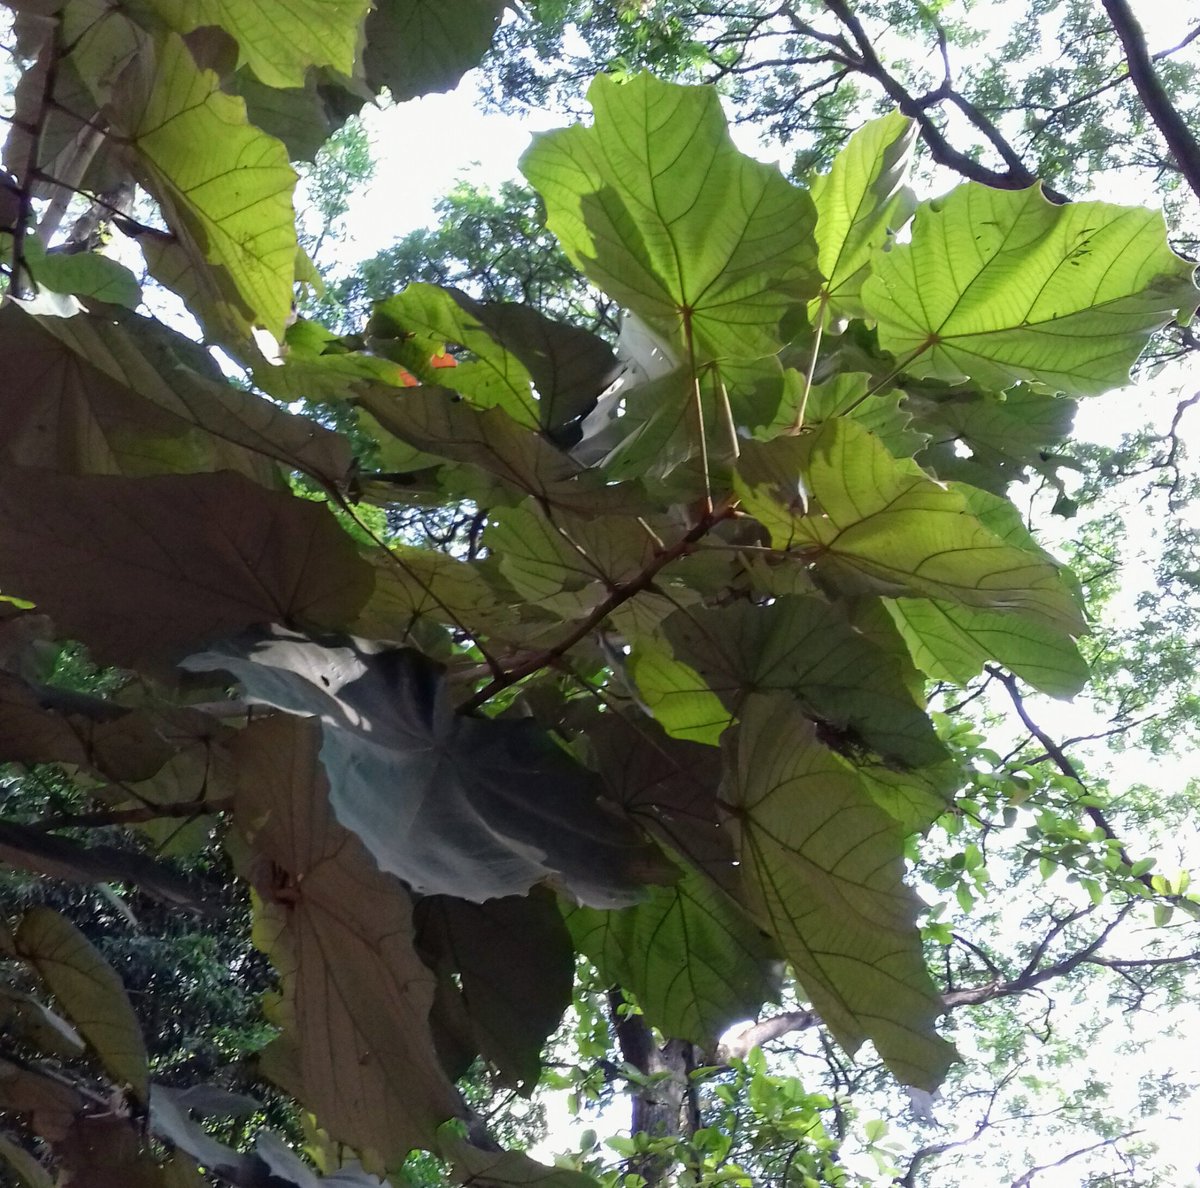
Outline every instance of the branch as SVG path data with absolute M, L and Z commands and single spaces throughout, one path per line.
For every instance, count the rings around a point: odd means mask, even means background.
M 1081 1156 L 1103 1148 L 1113 1146 L 1142 1132 L 1140 1129 L 1126 1132 L 1122 1134 L 1073 1151 L 1051 1163 L 1032 1167 L 1011 1184 L 1010 1188 L 1028 1188 L 1036 1176 L 1045 1171 L 1060 1167 Z
M 1124 49 L 1131 78 L 1144 106 L 1162 135 L 1178 168 L 1196 195 L 1200 198 L 1200 142 L 1171 100 L 1154 68 L 1143 31 L 1126 0 L 1101 0 L 1110 21 Z
M 938 89 L 923 97 L 917 98 L 883 65 L 864 27 L 845 0 L 825 0 L 825 6 L 849 32 L 857 48 L 850 67 L 874 79 L 905 115 L 915 120 L 934 160 L 956 171 L 965 177 L 999 189 L 1024 189 L 1037 184 L 1038 180 L 990 119 L 966 99 L 950 88 L 948 76 Z M 1008 167 L 1003 171 L 992 169 L 952 146 L 929 112 L 929 108 L 943 100 L 953 103 L 995 149 Z M 1066 196 L 1042 184 L 1043 191 L 1050 200 L 1060 204 L 1067 201 Z
M 530 675 L 556 662 L 600 625 L 617 608 L 650 586 L 660 571 L 672 562 L 688 554 L 716 524 L 733 516 L 732 507 L 724 506 L 705 514 L 694 527 L 673 545 L 658 552 L 650 563 L 637 575 L 624 584 L 614 587 L 606 598 L 582 621 L 559 642 L 505 671 L 498 673 L 493 680 L 459 707 L 459 712 L 468 713 L 477 709 L 498 693 Z
M 1018 715 L 1028 731 L 1038 740 L 1045 752 L 1062 774 L 1075 781 L 1084 792 L 1087 787 L 1079 771 L 1063 750 L 1030 716 L 1015 677 L 994 666 L 988 666 L 986 671 L 1004 685 Z M 1098 807 L 1088 804 L 1083 806 L 1086 815 L 1108 840 L 1118 842 L 1117 855 L 1126 868 L 1133 868 L 1134 861 L 1105 815 Z M 1198 906 L 1184 897 L 1173 895 L 1162 897 L 1149 872 L 1133 877 L 1155 895 L 1167 899 L 1195 916 Z
M 797 1010 L 783 1013 L 749 1025 L 721 1045 L 716 1054 L 718 1062 L 725 1064 L 744 1059 L 752 1049 L 791 1033 L 810 1029 L 821 1022 L 814 1010 Z

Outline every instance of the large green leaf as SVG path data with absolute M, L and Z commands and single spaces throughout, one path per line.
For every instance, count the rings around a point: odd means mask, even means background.
M 249 67 L 262 83 L 275 88 L 302 87 L 309 66 L 327 66 L 346 76 L 352 76 L 364 21 L 372 0 L 257 0 L 253 4 L 236 0 L 148 0 L 152 7 L 177 33 L 188 33 L 203 26 L 218 26 L 237 39 L 240 61 Z
M 371 568 L 325 507 L 282 492 L 270 492 L 234 473 L 158 476 L 135 479 L 105 475 L 79 477 L 11 466 L 0 472 L 0 590 L 33 600 L 64 635 L 85 641 L 105 663 L 155 662 L 175 656 L 186 647 L 256 624 L 281 621 L 336 628 L 348 624 L 365 604 L 374 583 Z
M 686 1039 L 713 1053 L 721 1033 L 735 1021 L 755 1017 L 765 1001 L 777 997 L 778 958 L 771 944 L 749 918 L 706 877 L 687 868 L 673 886 L 654 888 L 646 902 L 617 912 L 580 908 L 568 912 L 567 922 L 578 949 L 596 965 L 604 978 L 631 991 L 650 1022 L 666 1035 Z
M 784 596 L 763 607 L 744 601 L 723 609 L 680 612 L 666 621 L 663 629 L 678 658 L 693 666 L 735 715 L 746 698 L 755 692 L 788 691 L 798 698 L 809 714 L 835 734 L 844 733 L 847 750 L 870 748 L 905 765 L 935 764 L 946 757 L 931 723 L 908 686 L 904 664 L 850 626 L 835 606 L 817 597 Z
M 803 550 L 827 576 L 850 589 L 897 595 L 917 594 L 984 608 L 1018 611 L 1075 634 L 1084 629 L 1079 608 L 1058 567 L 1043 552 L 1005 541 L 972 513 L 964 493 L 933 480 L 913 462 L 894 458 L 874 435 L 846 418 L 837 418 L 806 437 L 782 437 L 766 443 L 748 442 L 739 467 L 738 488 L 747 506 L 769 530 L 776 548 Z M 779 489 L 780 475 L 800 475 L 803 492 L 786 503 Z
M 1033 380 L 1079 395 L 1096 394 L 1128 382 L 1129 370 L 1153 332 L 1177 316 L 1190 317 L 1200 298 L 1192 279 L 1194 266 L 1171 251 L 1160 212 L 1097 202 L 1053 204 L 1037 184 L 1023 191 L 997 190 L 969 181 L 945 197 L 918 207 L 910 242 L 875 256 L 872 274 L 861 289 L 866 314 L 877 321 L 881 346 L 904 360 L 908 373 L 959 382 L 967 377 L 984 387 L 1003 389 L 1020 379 Z
M 916 138 L 916 122 L 897 112 L 869 122 L 855 133 L 835 159 L 829 173 L 813 178 L 810 189 L 817 213 L 816 234 L 819 267 L 824 280 L 820 294 L 813 304 L 817 320 L 825 322 L 866 315 L 859 295 L 874 252 L 888 243 L 891 235 L 910 219 L 916 200 L 906 184 Z
M 691 341 L 699 361 L 715 358 L 751 359 L 776 353 L 783 344 L 778 323 L 797 300 L 813 295 L 818 288 L 813 205 L 807 194 L 788 183 L 777 170 L 742 155 L 732 144 L 715 90 L 671 85 L 643 73 L 623 84 L 600 74 L 587 93 L 596 115 L 594 124 L 538 135 L 522 160 L 522 170 L 546 201 L 549 224 L 574 264 L 600 287 L 681 348 Z
M 386 647 L 343 636 L 317 640 L 278 628 L 270 633 L 252 633 L 188 658 L 184 666 L 195 671 L 226 669 L 238 678 L 252 697 L 286 710 L 319 717 L 323 727 L 322 759 L 329 774 L 332 804 L 339 820 L 362 840 L 382 870 L 393 873 L 419 893 L 449 895 L 474 901 L 526 893 L 533 884 L 552 878 L 583 902 L 604 907 L 628 904 L 640 897 L 641 885 L 667 872 L 662 859 L 628 822 L 598 802 L 599 781 L 528 720 L 477 719 L 454 714 L 439 668 L 413 651 Z
M 491 43 L 506 0 L 457 0 L 451 5 L 442 0 L 377 0 L 366 24 L 366 43 L 363 60 L 369 87 L 376 92 L 386 86 L 398 103 L 426 93 L 448 91 L 457 85 L 463 74 L 480 62 Z
M 887 608 L 908 645 L 915 663 L 932 678 L 964 685 L 980 672 L 987 661 L 995 660 L 1039 690 L 1055 696 L 1069 697 L 1079 692 L 1087 682 L 1089 669 L 1071 637 L 1041 622 L 998 611 L 963 606 L 932 599 L 885 599 Z
M 728 747 L 728 776 L 724 793 L 738 831 L 742 874 L 749 906 L 779 942 L 822 1020 L 851 1053 L 868 1038 L 893 1072 L 906 1083 L 932 1090 L 938 1085 L 953 1057 L 953 1049 L 933 1031 L 943 1005 L 925 966 L 916 918 L 919 901 L 904 885 L 904 836 L 900 828 L 873 803 L 849 765 L 818 742 L 813 728 L 789 698 L 755 695 L 743 707 L 740 726 Z
M 283 145 L 248 123 L 243 101 L 221 91 L 216 74 L 197 67 L 181 37 L 169 33 L 127 71 L 113 103 L 112 118 L 116 129 L 127 139 L 144 182 L 158 200 L 184 256 L 199 273 L 208 271 L 228 306 L 226 321 L 240 322 L 245 330 L 259 324 L 281 340 L 292 305 L 297 249 L 292 196 L 297 177 Z
M 14 934 L 17 953 L 34 967 L 64 1013 L 77 1028 L 114 1080 L 130 1086 L 143 1103 L 148 1093 L 148 1059 L 140 1028 L 121 979 L 79 929 L 63 916 L 47 907 L 35 907 L 26 912 Z
M 234 817 L 247 845 L 243 872 L 257 889 L 255 939 L 280 973 L 283 995 L 276 1014 L 284 1032 L 264 1054 L 267 1073 L 313 1112 L 331 1137 L 392 1164 L 400 1161 L 413 1145 L 430 1145 L 440 1124 L 464 1113 L 464 1106 L 440 1066 L 428 1022 L 436 981 L 414 950 L 411 899 L 400 882 L 377 869 L 359 842 L 335 821 L 329 803 L 329 787 L 318 758 L 319 730 L 315 722 L 280 716 L 252 723 L 235 741 L 239 775 Z

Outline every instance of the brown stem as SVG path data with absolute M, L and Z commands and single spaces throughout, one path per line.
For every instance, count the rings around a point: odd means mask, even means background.
M 624 584 L 616 586 L 600 604 L 559 642 L 501 673 L 459 707 L 459 712 L 468 713 L 477 709 L 498 693 L 530 675 L 553 664 L 593 631 L 616 609 L 650 586 L 660 571 L 672 562 L 688 554 L 695 546 L 717 523 L 733 515 L 732 507 L 725 505 L 702 517 L 698 523 L 674 544 L 658 552 L 651 562 L 637 575 Z

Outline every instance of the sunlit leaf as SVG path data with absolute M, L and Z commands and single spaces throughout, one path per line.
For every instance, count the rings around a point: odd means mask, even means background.
M 732 145 L 716 91 L 668 84 L 643 73 L 622 84 L 605 75 L 598 76 L 587 93 L 595 112 L 595 124 L 538 135 L 522 160 L 522 170 L 546 201 L 549 224 L 573 262 L 587 277 L 683 350 L 690 342 L 698 358 L 752 359 L 775 353 L 782 345 L 778 323 L 796 301 L 812 295 L 818 286 L 812 200 L 771 167 L 744 156 Z
M 916 202 L 906 183 L 916 139 L 916 122 L 896 111 L 860 127 L 837 156 L 829 172 L 812 179 L 811 192 L 817 213 L 816 234 L 819 270 L 824 278 L 821 293 L 811 305 L 822 322 L 866 315 L 859 296 L 873 255 L 911 216 Z
M 1127 383 L 1131 366 L 1153 332 L 1178 316 L 1190 317 L 1200 298 L 1192 279 L 1194 266 L 1171 251 L 1160 212 L 1099 202 L 1051 203 L 1038 184 L 1020 191 L 994 189 L 972 181 L 917 209 L 910 242 L 876 255 L 861 294 L 866 313 L 877 321 L 881 346 L 903 360 L 908 373 L 958 382 L 967 377 L 983 386 L 1002 390 L 1019 380 L 1034 380 L 1077 395 L 1095 394 Z
M 282 88 L 303 86 L 308 67 L 325 65 L 347 76 L 352 75 L 363 21 L 370 7 L 370 0 L 258 0 L 250 5 L 235 0 L 149 0 L 153 8 L 177 33 L 186 33 L 203 26 L 219 26 L 237 40 L 241 60 L 268 86 Z
M 221 91 L 216 74 L 197 68 L 182 38 L 168 34 L 125 75 L 113 109 L 113 121 L 132 146 L 148 187 L 159 201 L 184 253 L 197 270 L 214 269 L 212 276 L 226 300 L 249 327 L 257 323 L 281 339 L 291 309 L 297 245 L 292 198 L 296 178 L 283 145 L 247 123 L 244 102 Z
M 972 514 L 964 494 L 932 479 L 911 461 L 894 458 L 873 435 L 843 416 L 805 438 L 777 438 L 767 443 L 748 443 L 740 465 L 738 485 L 749 509 L 768 527 L 776 548 L 804 550 L 825 574 L 848 588 L 892 595 L 917 594 L 990 609 L 1019 611 L 1076 634 L 1084 628 L 1078 605 L 1057 567 L 1045 554 L 1008 543 Z M 810 510 L 782 503 L 774 475 L 790 471 L 799 474 Z

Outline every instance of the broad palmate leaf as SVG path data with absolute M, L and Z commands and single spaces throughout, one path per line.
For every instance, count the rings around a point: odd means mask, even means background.
M 691 346 L 698 361 L 716 358 L 752 359 L 777 352 L 783 344 L 778 323 L 795 302 L 814 295 L 818 286 L 813 205 L 806 192 L 788 183 L 776 169 L 744 156 L 733 146 L 715 90 L 667 84 L 643 73 L 623 84 L 600 74 L 587 93 L 595 112 L 595 123 L 538 135 L 522 160 L 522 170 L 546 201 L 549 225 L 576 266 L 595 283 L 680 348 Z
M 905 1083 L 929 1089 L 936 1087 L 954 1057 L 953 1048 L 937 1036 L 933 1024 L 942 1011 L 941 1000 L 926 969 L 916 919 L 919 901 L 904 885 L 904 832 L 870 800 L 850 765 L 819 743 L 813 728 L 789 697 L 754 695 L 743 708 L 739 730 L 729 736 L 725 795 L 736 831 L 747 905 L 779 943 L 823 1021 L 851 1053 L 868 1038 L 891 1069 Z
M 631 991 L 650 1022 L 668 1036 L 686 1039 L 713 1053 L 723 1031 L 738 1020 L 755 1017 L 765 1001 L 777 998 L 777 955 L 771 943 L 737 905 L 703 875 L 689 868 L 673 886 L 653 888 L 646 902 L 616 912 L 582 908 L 571 911 L 566 919 L 576 944 L 608 980 Z
M 214 269 L 212 276 L 230 310 L 223 322 L 241 320 L 244 330 L 259 324 L 281 340 L 292 305 L 297 249 L 292 196 L 297 177 L 283 144 L 248 123 L 243 101 L 222 91 L 215 73 L 197 67 L 181 37 L 170 34 L 157 43 L 154 53 L 144 52 L 124 77 L 113 107 L 113 121 L 134 150 L 136 167 L 161 206 L 193 269 Z
M 498 721 L 455 714 L 439 667 L 416 653 L 341 636 L 320 639 L 278 629 L 245 635 L 188 658 L 184 666 L 194 671 L 226 669 L 239 679 L 251 697 L 288 711 L 320 717 L 323 729 L 322 758 L 330 779 L 332 804 L 340 822 L 360 838 L 380 866 L 423 894 L 444 894 L 477 902 L 526 892 L 536 883 L 550 878 L 582 902 L 604 907 L 628 904 L 640 897 L 642 883 L 670 873 L 669 866 L 626 820 L 598 802 L 599 781 L 527 719 Z
M 414 951 L 411 899 L 400 882 L 378 870 L 357 840 L 334 820 L 329 804 L 329 787 L 318 757 L 319 730 L 314 722 L 281 716 L 252 723 L 235 741 L 239 776 L 234 817 L 248 847 L 243 869 L 258 891 L 256 938 L 280 974 L 283 992 L 277 1015 L 284 1032 L 265 1053 L 267 1072 L 310 1109 L 333 1138 L 393 1163 L 415 1145 L 430 1145 L 439 1126 L 465 1109 L 439 1063 L 428 1021 L 436 980 Z
M 16 953 L 31 964 L 56 1000 L 59 1008 L 72 1022 L 96 1054 L 102 1065 L 118 1084 L 128 1084 L 143 1103 L 148 1093 L 148 1060 L 140 1027 L 120 978 L 81 931 L 64 916 L 48 907 L 35 907 L 26 912 L 14 933 Z
M 1021 191 L 999 190 L 969 181 L 946 196 L 918 207 L 910 242 L 877 254 L 861 295 L 868 316 L 877 321 L 881 346 L 898 357 L 910 374 L 958 382 L 968 378 L 985 388 L 1004 389 L 1022 378 L 1080 395 L 1096 394 L 1128 382 L 1129 370 L 1153 332 L 1177 316 L 1190 317 L 1200 298 L 1192 279 L 1194 266 L 1170 250 L 1160 212 L 1097 202 L 1052 204 L 1037 185 Z
M 747 507 L 769 528 L 775 548 L 808 552 L 819 569 L 843 587 L 893 595 L 916 594 L 990 609 L 1017 611 L 1075 635 L 1085 628 L 1078 605 L 1058 567 L 1041 550 L 1005 540 L 973 514 L 965 494 L 932 479 L 913 462 L 894 458 L 874 435 L 852 421 L 838 417 L 810 435 L 747 443 L 736 481 Z M 802 498 L 785 504 L 779 480 L 786 474 L 800 477 Z
M 371 0 L 255 0 L 254 4 L 235 0 L 149 0 L 153 8 L 177 33 L 187 33 L 204 26 L 219 26 L 238 42 L 240 61 L 248 66 L 263 84 L 277 88 L 303 87 L 308 67 L 325 66 L 352 77 L 363 21 L 371 6 Z
M 126 664 L 171 659 L 188 647 L 261 623 L 286 621 L 332 628 L 349 624 L 365 603 L 374 585 L 371 568 L 325 507 L 282 492 L 271 492 L 231 472 L 128 478 L 108 475 L 80 477 L 11 466 L 0 472 L 0 590 L 34 601 L 64 635 L 85 641 L 103 661 Z

